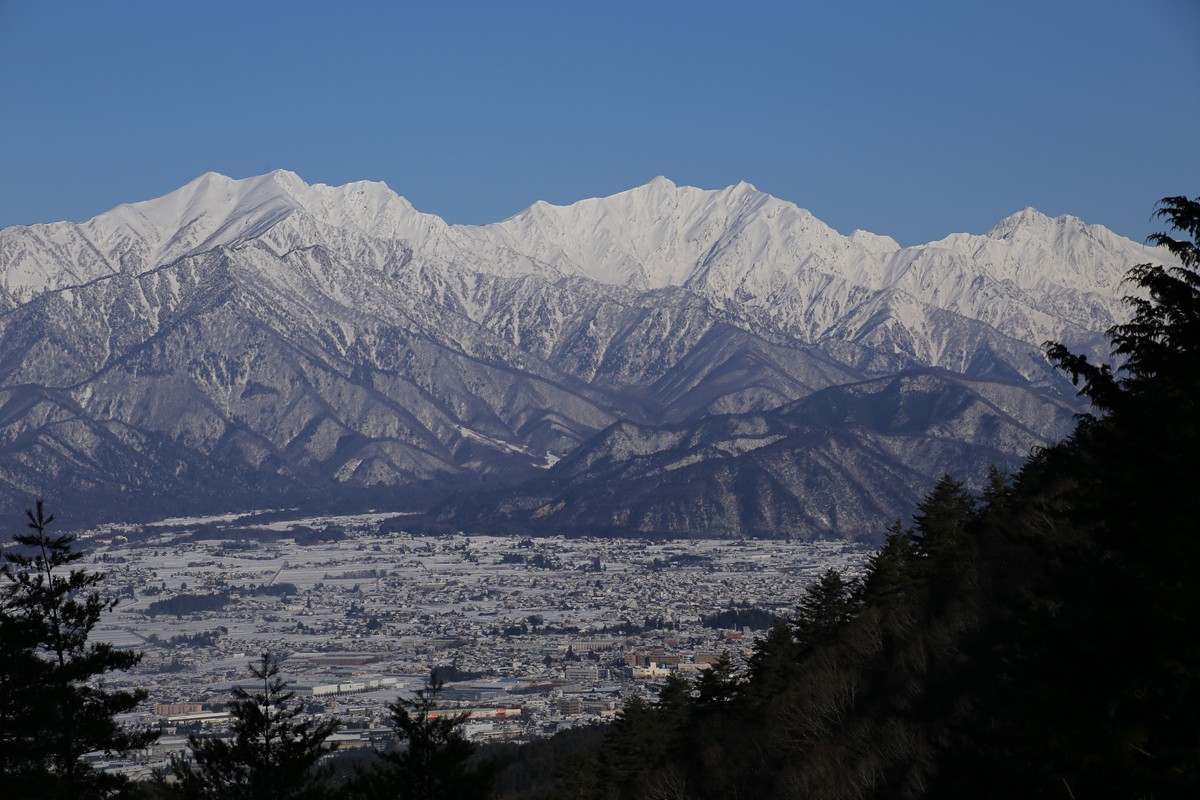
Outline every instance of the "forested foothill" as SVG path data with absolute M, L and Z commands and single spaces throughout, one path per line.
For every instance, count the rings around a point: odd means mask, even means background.
M 1138 266 L 1130 273 L 1132 319 L 1109 332 L 1117 370 L 1049 344 L 1048 356 L 1071 376 L 1093 407 L 1065 441 L 1034 454 L 1014 477 L 995 472 L 980 496 L 947 475 L 927 494 L 910 526 L 894 525 L 860 581 L 827 570 L 811 587 L 797 609 L 758 639 L 743 675 L 724 657 L 693 682 L 671 675 L 654 702 L 630 699 L 609 726 L 497 751 L 511 763 L 491 796 L 555 798 L 989 798 L 1200 797 L 1200 514 L 1197 403 L 1200 391 L 1200 198 L 1169 197 L 1158 209 L 1176 234 L 1153 237 L 1181 260 L 1183 267 Z M 81 759 L 89 750 L 121 751 L 147 744 L 154 733 L 123 730 L 113 717 L 137 704 L 139 695 L 105 692 L 93 679 L 136 664 L 137 656 L 86 641 L 101 612 L 113 606 L 94 589 L 101 577 L 72 568 L 71 537 L 51 537 L 40 505 L 5 565 L 0 624 L 0 781 L 30 797 L 106 796 L 129 788 L 118 778 L 92 772 Z M 400 797 L 484 797 L 497 773 L 493 760 L 476 761 L 457 732 L 464 718 L 431 714 L 440 681 L 433 675 L 428 691 L 390 706 L 402 747 L 351 779 L 313 772 L 337 723 L 304 720 L 267 656 L 254 674 L 264 682 L 261 694 L 242 692 L 231 706 L 240 724 L 231 741 L 193 740 L 193 764 L 177 763 L 177 783 L 136 789 L 194 796 L 316 796 L 326 791 Z M 227 776 L 263 790 L 223 794 Z M 269 750 L 274 740 L 303 742 L 295 749 Z
M 589 798 L 988 798 L 1200 797 L 1200 461 L 1197 404 L 1200 392 L 1200 198 L 1168 197 L 1157 211 L 1174 230 L 1151 238 L 1181 259 L 1182 269 L 1142 264 L 1130 272 L 1132 320 L 1109 331 L 1117 371 L 1050 343 L 1047 355 L 1071 376 L 1093 407 L 1066 440 L 1034 454 L 1014 477 L 996 472 L 978 497 L 947 476 L 924 498 L 910 528 L 895 524 L 861 581 L 848 582 L 831 570 L 812 586 L 796 612 L 759 639 L 744 676 L 717 665 L 693 685 L 672 677 L 653 704 L 636 699 L 625 706 L 598 746 L 575 749 L 523 796 Z

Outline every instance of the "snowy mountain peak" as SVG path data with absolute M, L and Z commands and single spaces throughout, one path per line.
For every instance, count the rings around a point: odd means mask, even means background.
M 0 230 L 0 290 L 21 301 L 41 291 L 81 284 L 118 273 L 139 274 L 185 256 L 225 246 L 234 246 L 278 231 L 276 246 L 287 244 L 290 248 L 345 240 L 347 235 L 362 235 L 377 240 L 406 240 L 417 248 L 444 237 L 449 227 L 440 217 L 420 212 L 381 182 L 362 181 L 339 186 L 309 185 L 293 172 L 279 170 L 239 180 L 211 171 L 156 199 L 121 205 L 81 223 L 61 222 Z
M 251 216 L 277 218 L 301 206 L 298 197 L 306 187 L 296 174 L 280 170 L 269 174 L 241 180 L 235 180 L 215 172 L 206 173 L 178 189 L 159 198 L 124 205 L 100 215 L 86 223 L 98 232 L 107 231 L 114 233 L 124 228 L 148 239 L 172 238 L 176 232 L 195 229 L 211 236 L 224 228 L 230 220 Z
M 566 273 L 586 276 L 599 282 L 645 289 L 690 285 L 717 247 L 739 237 L 771 237 L 774 227 L 796 223 L 824 234 L 827 228 L 804 210 L 766 194 L 745 181 L 716 191 L 678 185 L 661 175 L 647 183 L 607 197 L 593 198 L 562 207 L 540 202 L 504 221 L 480 229 L 498 243 L 523 252 Z
M 890 236 L 880 235 L 861 229 L 856 229 L 847 237 L 850 242 L 859 247 L 878 255 L 888 254 L 901 249 L 899 243 Z
M 913 458 L 934 462 L 971 446 L 992 463 L 997 452 L 1023 453 L 1042 439 L 1026 435 L 1056 417 L 1070 424 L 1070 408 L 1020 384 L 1071 389 L 1041 355 L 1040 344 L 1050 338 L 1103 359 L 1103 329 L 1126 318 L 1120 279 L 1129 266 L 1166 256 L 1069 217 L 1049 218 L 1029 208 L 998 224 L 991 235 L 957 234 L 930 245 L 899 248 L 893 239 L 857 231 L 845 237 L 800 207 L 742 183 L 708 191 L 659 178 L 621 193 L 562 206 L 540 203 L 493 226 L 453 226 L 417 210 L 382 183 L 307 184 L 292 172 L 278 171 L 239 181 L 211 172 L 156 200 L 120 206 L 89 221 L 0 229 L 0 372 L 5 378 L 9 459 L 0 458 L 0 501 L 28 495 L 39 487 L 67 487 L 82 504 L 106 502 L 129 508 L 135 495 L 170 503 L 195 494 L 203 503 L 292 504 L 296 498 L 391 498 L 401 488 L 478 487 L 483 479 L 515 480 L 566 455 L 555 474 L 616 487 L 609 499 L 529 504 L 528 509 L 609 507 L 664 478 L 698 486 L 697 502 L 657 518 L 725 525 L 709 508 L 744 509 L 747 490 L 773 508 L 779 491 L 795 492 L 796 505 L 863 531 L 864 517 L 847 518 L 828 502 L 834 491 L 875 499 L 918 472 Z M 923 388 L 910 378 L 879 386 L 880 403 L 863 404 L 863 380 L 925 366 L 972 376 L 969 392 L 957 378 Z M 892 422 L 861 440 L 869 419 L 907 421 L 952 407 L 920 439 L 898 439 Z M 767 414 L 837 385 L 850 387 L 793 413 Z M 606 473 L 607 453 L 637 457 L 635 472 Z M 602 445 L 570 453 L 608 428 Z M 780 518 L 779 530 L 804 531 L 801 523 Z
M 543 270 L 636 289 L 684 287 L 724 307 L 731 303 L 759 308 L 789 330 L 817 340 L 845 316 L 844 301 L 830 301 L 833 292 L 868 293 L 897 289 L 943 309 L 985 318 L 1007 332 L 1019 333 L 999 306 L 1010 286 L 1034 293 L 1028 301 L 1039 308 L 1064 290 L 1101 293 L 1104 309 L 1077 304 L 1072 323 L 1086 327 L 1086 319 L 1121 307 L 1115 291 L 1127 266 L 1150 258 L 1145 248 L 1071 216 L 1050 217 L 1028 207 L 999 222 L 986 235 L 954 234 L 930 245 L 902 248 L 892 238 L 857 230 L 845 237 L 804 209 L 741 182 L 714 191 L 678 184 L 661 175 L 627 191 L 559 206 L 541 201 L 505 221 L 482 226 L 451 226 L 435 215 L 421 213 L 382 182 L 360 181 L 338 186 L 308 184 L 292 171 L 278 170 L 241 180 L 210 172 L 159 198 L 120 206 L 81 224 L 61 223 L 0 231 L 0 289 L 21 300 L 41 290 L 76 285 L 117 273 L 138 274 L 183 256 L 260 240 L 276 255 L 316 245 L 339 252 L 359 266 L 381 266 L 398 253 L 408 253 L 422 267 L 515 276 Z M 405 242 L 400 251 L 388 242 Z
M 217 229 L 236 235 L 222 237 L 207 244 L 223 244 L 261 232 L 293 212 L 302 211 L 317 222 L 336 228 L 354 229 L 375 237 L 423 240 L 433 230 L 446 229 L 446 223 L 438 217 L 420 212 L 382 182 L 360 181 L 334 186 L 318 183 L 309 185 L 292 171 L 276 170 L 264 175 L 238 180 L 215 173 L 207 173 L 179 190 L 157 199 L 137 204 L 131 207 L 144 217 L 168 223 L 162 227 L 182 227 L 202 218 L 223 221 Z
M 1065 231 L 1075 231 L 1082 232 L 1089 226 L 1076 216 L 1064 215 L 1052 218 L 1032 207 L 1025 208 L 1003 219 L 991 228 L 985 235 L 991 238 L 1002 239 L 1009 239 L 1019 234 L 1042 237 L 1047 236 L 1056 237 Z
M 338 186 L 322 184 L 304 185 L 302 194 L 298 198 L 304 210 L 315 219 L 333 227 L 357 230 L 374 237 L 389 239 L 400 239 L 423 243 L 431 237 L 446 231 L 449 226 L 438 216 L 420 212 L 406 199 L 398 195 L 383 182 L 357 181 Z

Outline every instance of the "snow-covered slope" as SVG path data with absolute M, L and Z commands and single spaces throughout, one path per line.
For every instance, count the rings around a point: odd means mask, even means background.
M 149 486 L 164 505 L 181 494 L 256 503 L 259 491 L 230 493 L 226 476 L 268 472 L 272 479 L 239 483 L 277 498 L 449 490 L 482 481 L 508 483 L 536 474 L 618 421 L 645 427 L 698 423 L 714 414 L 767 412 L 821 391 L 913 368 L 932 367 L 1072 395 L 1040 355 L 1047 338 L 1101 353 L 1102 331 L 1122 314 L 1120 279 L 1131 264 L 1166 256 L 1071 217 L 1052 219 L 1026 208 L 982 235 L 956 234 L 920 247 L 901 248 L 891 239 L 859 231 L 844 237 L 802 209 L 743 183 L 716 192 L 677 186 L 663 177 L 626 192 L 562 207 L 539 203 L 506 221 L 484 226 L 455 226 L 418 211 L 380 182 L 310 186 L 288 171 L 239 181 L 210 173 L 159 199 L 124 205 L 84 222 L 0 229 L 0 485 L 9 496 L 53 491 L 61 480 L 82 498 L 92 492 L 119 499 Z
M 663 177 L 618 195 L 558 207 L 540 203 L 510 219 L 479 230 L 488 241 L 527 253 L 569 274 L 583 275 L 599 282 L 643 289 L 682 286 L 735 313 L 756 312 L 770 327 L 806 343 L 853 343 L 928 364 L 968 370 L 972 359 L 933 339 L 940 325 L 930 321 L 943 311 L 987 326 L 997 349 L 1013 349 L 1010 340 L 1039 347 L 1050 338 L 1093 350 L 1098 343 L 1095 333 L 1112 325 L 1123 313 L 1119 284 L 1129 265 L 1165 255 L 1069 216 L 1051 219 L 1030 208 L 1016 213 L 983 235 L 955 234 L 923 246 L 901 248 L 892 239 L 858 231 L 844 237 L 798 206 L 764 194 L 745 182 L 716 192 L 677 186 Z M 1041 359 L 1016 365 L 1019 374 L 1033 379 Z
M 614 424 L 540 478 L 514 489 L 463 494 L 441 505 L 419 523 L 433 530 L 456 529 L 554 533 L 566 531 L 682 536 L 831 536 L 854 531 L 879 537 L 898 516 L 912 514 L 922 496 L 953 463 L 957 477 L 974 485 L 982 484 L 991 466 L 1016 464 L 1034 447 L 1049 445 L 1070 428 L 1073 416 L 1070 406 L 1027 387 L 965 378 L 944 371 L 926 369 L 824 390 L 771 411 L 710 417 L 683 426 L 655 427 L 623 422 Z

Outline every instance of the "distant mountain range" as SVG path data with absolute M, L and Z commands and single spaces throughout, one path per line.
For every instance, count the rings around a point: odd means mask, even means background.
M 119 207 L 85 222 L 0 229 L 0 501 L 16 510 L 42 495 L 67 516 L 86 521 L 281 506 L 327 509 L 374 506 L 430 510 L 418 524 L 438 529 L 665 535 L 876 536 L 946 471 L 977 482 L 991 463 L 1007 467 L 1068 431 L 1077 406 L 1070 386 L 1045 363 L 1040 344 L 1049 339 L 1104 357 L 1103 331 L 1123 316 L 1121 279 L 1131 264 L 1170 257 L 1072 217 L 1021 210 L 982 235 L 960 234 L 912 248 L 860 230 L 844 237 L 802 209 L 743 183 L 716 192 L 677 186 L 663 177 L 623 193 L 561 207 L 540 203 L 498 224 L 459 227 L 418 211 L 380 182 L 309 186 L 293 173 L 281 171 L 241 181 L 210 173 L 161 198 Z

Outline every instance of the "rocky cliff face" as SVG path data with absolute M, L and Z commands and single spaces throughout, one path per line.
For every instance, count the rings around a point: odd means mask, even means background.
M 479 495 L 441 508 L 440 523 L 557 525 L 559 530 L 853 535 L 906 509 L 937 473 L 978 474 L 988 459 L 1008 464 L 1069 429 L 1070 391 L 1040 356 L 1040 342 L 1053 338 L 1093 352 L 1121 312 L 1119 281 L 1128 266 L 1164 256 L 1072 218 L 1049 219 L 1028 208 L 981 236 L 959 234 L 913 249 L 861 231 L 844 238 L 803 210 L 742 184 L 714 193 L 657 180 L 622 194 L 559 208 L 540 203 L 505 222 L 480 227 L 452 226 L 418 211 L 381 184 L 307 185 L 289 172 L 238 181 L 210 173 L 164 198 L 120 207 L 88 221 L 3 229 L 0 241 L 0 495 L 11 506 L 45 495 L 103 518 L 290 504 L 421 504 L 462 489 Z M 933 381 L 945 396 L 901 434 L 878 421 L 910 410 L 918 381 Z M 534 482 L 509 497 L 479 493 Z M 643 454 L 630 461 L 618 441 Z M 858 413 L 871 395 L 869 422 Z

